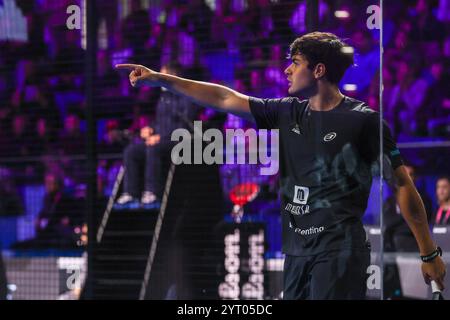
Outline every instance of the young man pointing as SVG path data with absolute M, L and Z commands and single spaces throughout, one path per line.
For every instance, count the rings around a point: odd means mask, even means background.
M 370 109 L 365 103 L 343 95 L 338 88 L 338 84 L 347 68 L 353 64 L 353 50 L 332 33 L 313 32 L 296 39 L 290 46 L 291 64 L 285 71 L 289 84 L 289 97 L 277 99 L 261 99 L 247 96 L 221 85 L 190 80 L 156 72 L 141 65 L 123 64 L 116 68 L 130 70 L 130 81 L 133 86 L 143 85 L 162 86 L 178 94 L 186 96 L 200 104 L 255 120 L 259 129 L 279 129 L 281 213 L 283 217 L 283 251 L 286 256 L 284 266 L 284 299 L 365 299 L 367 268 L 370 262 L 370 251 L 361 219 L 366 208 L 374 171 L 379 171 L 379 114 Z M 383 152 L 387 166 L 391 168 L 392 176 L 396 186 L 396 198 L 403 214 L 416 239 L 423 260 L 422 271 L 426 283 L 433 279 L 442 290 L 446 267 L 440 257 L 441 252 L 432 239 L 422 201 L 404 166 L 399 152 L 388 128 L 384 123 Z M 307 100 L 299 100 L 301 95 Z

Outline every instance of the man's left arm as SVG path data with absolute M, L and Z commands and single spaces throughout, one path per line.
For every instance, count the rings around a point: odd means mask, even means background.
M 383 120 L 383 150 L 384 158 L 389 160 L 389 165 L 385 166 L 392 168 L 394 179 L 390 181 L 395 183 L 396 195 L 396 200 L 400 208 L 401 213 L 412 232 L 418 245 L 421 256 L 427 256 L 435 252 L 437 248 L 432 238 L 427 219 L 425 208 L 422 200 L 414 184 L 405 167 L 400 153 L 394 140 L 387 122 Z M 378 161 L 379 155 L 379 137 L 380 115 L 376 112 L 369 114 L 364 124 L 362 137 L 364 142 L 362 151 L 368 154 L 370 160 L 374 161 Z M 445 264 L 441 258 L 438 256 L 427 262 L 422 263 L 422 271 L 424 279 L 428 285 L 433 279 L 442 290 L 444 287 L 443 282 L 445 274 Z M 393 178 L 388 176 L 388 180 Z
M 435 251 L 437 247 L 432 238 L 427 219 L 425 208 L 422 200 L 414 184 L 403 165 L 401 165 L 394 170 L 396 189 L 396 198 L 402 214 L 410 228 L 417 242 L 421 256 L 425 256 L 429 255 Z M 422 262 L 422 272 L 426 283 L 428 284 L 434 279 L 442 291 L 444 289 L 445 265 L 441 257 L 438 256 L 428 262 Z

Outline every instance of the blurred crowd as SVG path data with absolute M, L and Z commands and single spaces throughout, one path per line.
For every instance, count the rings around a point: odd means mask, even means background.
M 224 84 L 244 93 L 259 97 L 280 97 L 287 94 L 287 82 L 283 71 L 287 65 L 286 56 L 290 42 L 298 36 L 308 31 L 306 1 L 235 0 L 151 1 L 129 0 L 98 1 L 98 47 L 94 94 L 94 110 L 97 122 L 98 180 L 98 195 L 109 197 L 121 160 L 121 153 L 131 140 L 138 139 L 140 129 L 152 123 L 160 90 L 153 88 L 131 88 L 126 74 L 117 73 L 112 67 L 117 63 L 132 61 L 158 70 L 165 64 L 175 61 L 183 67 L 183 76 Z M 27 20 L 29 39 L 27 43 L 0 41 L 0 166 L 13 175 L 18 186 L 33 183 L 42 183 L 54 175 L 66 195 L 76 199 L 84 196 L 83 184 L 87 173 L 84 166 L 86 131 L 85 111 L 86 106 L 84 62 L 85 56 L 84 43 L 86 34 L 81 30 L 68 30 L 66 26 L 66 8 L 75 2 L 67 0 L 15 0 Z M 382 72 L 384 85 L 384 116 L 399 141 L 412 141 L 425 138 L 448 138 L 450 134 L 449 60 L 450 55 L 449 2 L 444 0 L 402 0 L 387 3 L 384 12 L 384 67 Z M 319 30 L 333 32 L 342 37 L 355 49 L 356 65 L 347 72 L 341 84 L 344 93 L 367 102 L 375 110 L 379 110 L 379 31 L 367 28 L 367 2 L 319 0 Z M 224 127 L 247 127 L 243 120 L 230 116 Z M 114 161 L 102 155 L 119 155 Z M 348 13 L 337 17 L 336 10 Z

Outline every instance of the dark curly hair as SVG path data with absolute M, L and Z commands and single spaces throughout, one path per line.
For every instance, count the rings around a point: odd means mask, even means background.
M 334 34 L 325 32 L 311 32 L 300 37 L 294 40 L 290 46 L 290 51 L 288 57 L 290 59 L 295 55 L 301 55 L 305 57 L 308 62 L 308 68 L 312 70 L 319 63 L 323 63 L 326 68 L 326 72 L 325 76 L 327 80 L 334 84 L 338 84 L 347 69 L 354 64 L 354 57 L 353 50 L 342 40 Z

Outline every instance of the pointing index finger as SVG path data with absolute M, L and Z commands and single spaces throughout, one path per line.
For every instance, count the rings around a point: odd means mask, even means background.
M 115 67 L 116 69 L 129 70 L 134 70 L 136 68 L 140 67 L 139 65 L 135 64 L 116 64 Z

